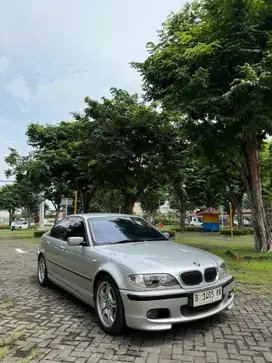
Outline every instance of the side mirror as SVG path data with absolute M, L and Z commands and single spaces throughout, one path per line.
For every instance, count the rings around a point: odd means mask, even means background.
M 78 246 L 83 245 L 84 241 L 83 237 L 69 237 L 67 241 L 68 245 L 71 246 Z
M 169 239 L 170 235 L 169 232 L 163 232 L 163 235 L 167 238 Z

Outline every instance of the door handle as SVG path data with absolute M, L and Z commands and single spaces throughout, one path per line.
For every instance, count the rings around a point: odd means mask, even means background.
M 47 245 L 50 246 L 51 242 L 50 241 L 46 241 Z
M 66 249 L 66 247 L 62 246 L 60 246 L 60 250 L 63 251 L 67 250 Z

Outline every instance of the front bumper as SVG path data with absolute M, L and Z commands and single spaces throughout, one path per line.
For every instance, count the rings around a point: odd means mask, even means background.
M 188 322 L 209 317 L 218 313 L 226 309 L 231 309 L 234 304 L 233 281 L 235 280 L 231 277 L 226 280 L 218 282 L 209 286 L 187 290 L 179 289 L 180 290 L 145 292 L 138 293 L 134 291 L 120 290 L 121 296 L 123 301 L 127 326 L 135 329 L 144 330 L 167 330 L 171 329 L 173 324 Z M 211 290 L 222 286 L 223 298 L 219 302 L 210 304 L 200 308 L 196 308 L 190 307 L 189 303 L 191 300 L 194 293 Z M 147 312 L 152 309 L 164 309 L 169 309 L 169 318 L 148 319 Z

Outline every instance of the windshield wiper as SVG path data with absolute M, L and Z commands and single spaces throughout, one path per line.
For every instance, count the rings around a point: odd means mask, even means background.
M 140 242 L 145 240 L 141 239 L 125 239 L 127 240 L 123 240 L 112 243 L 113 244 L 118 244 L 127 243 Z

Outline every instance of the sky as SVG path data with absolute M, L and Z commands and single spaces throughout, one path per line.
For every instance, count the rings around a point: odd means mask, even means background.
M 0 180 L 5 179 L 4 171 L 7 167 L 4 161 L 10 147 L 14 148 L 22 155 L 26 155 L 29 150 L 25 134 L 27 126 L 30 122 L 47 123 L 55 123 L 65 120 L 72 120 L 71 111 L 81 111 L 84 107 L 84 98 L 87 96 L 94 99 L 99 99 L 103 96 L 109 96 L 109 88 L 115 87 L 141 93 L 141 77 L 128 63 L 132 61 L 143 61 L 147 56 L 145 44 L 149 41 L 156 41 L 156 32 L 171 11 L 178 11 L 186 1 L 182 0 L 23 0 L 0 0 L 0 105 Z

